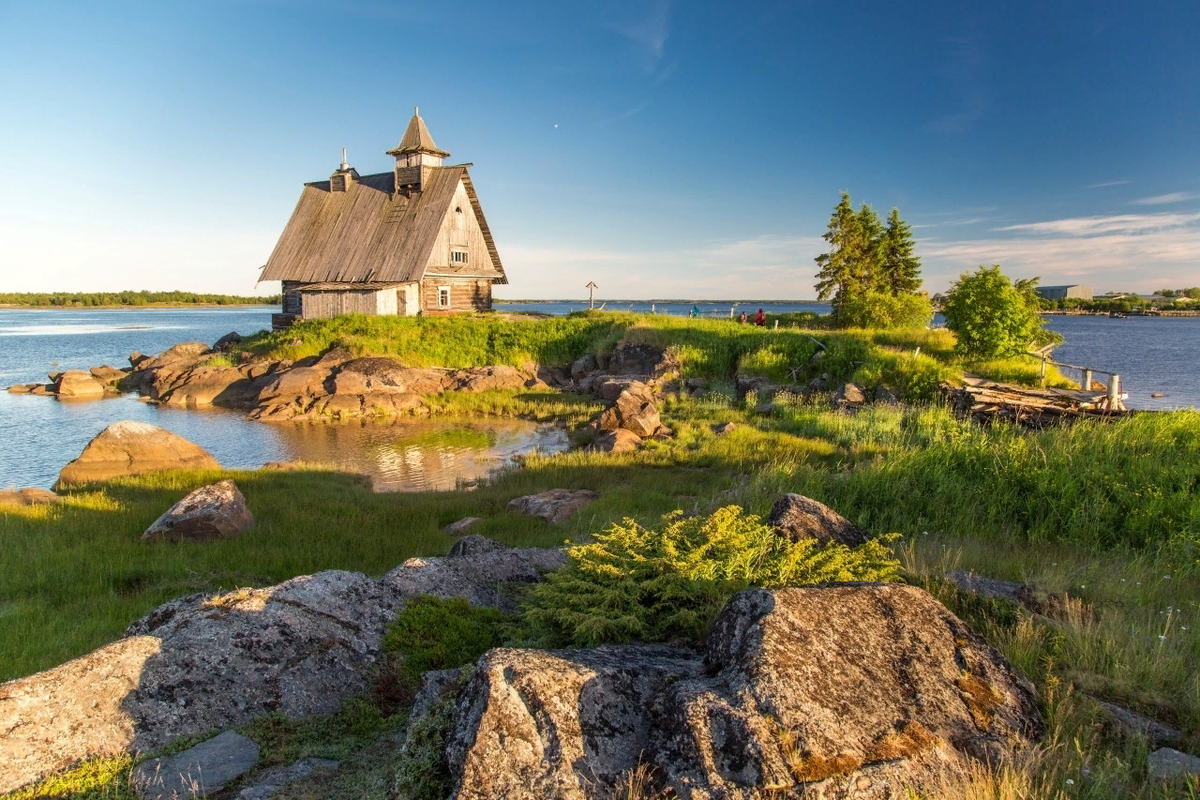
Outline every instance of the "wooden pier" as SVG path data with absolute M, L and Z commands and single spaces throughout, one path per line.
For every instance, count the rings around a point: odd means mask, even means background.
M 1114 407 L 1109 408 L 1108 391 L 1091 391 L 1047 388 L 1035 389 L 996 382 L 965 373 L 963 386 L 943 385 L 943 393 L 956 412 L 984 424 L 1000 419 L 1035 429 L 1086 419 L 1115 419 L 1135 413 L 1126 409 L 1118 397 Z

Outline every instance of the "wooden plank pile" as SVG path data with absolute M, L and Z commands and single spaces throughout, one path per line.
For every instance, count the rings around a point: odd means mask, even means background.
M 998 419 L 1036 429 L 1083 419 L 1112 420 L 1133 414 L 1117 400 L 1115 408 L 1109 408 L 1106 394 L 1032 389 L 987 381 L 975 380 L 960 387 L 942 383 L 943 394 L 959 416 L 969 416 L 981 424 L 988 424 Z

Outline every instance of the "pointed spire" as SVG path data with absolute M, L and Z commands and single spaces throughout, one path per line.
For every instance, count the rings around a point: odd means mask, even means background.
M 345 147 L 342 148 L 341 163 L 339 169 L 345 171 L 350 168 L 347 159 L 347 152 Z
M 387 151 L 388 155 L 398 156 L 413 153 L 423 153 L 444 158 L 449 156 L 449 153 L 438 148 L 419 114 L 419 108 L 414 105 L 414 114 L 399 144 L 391 150 Z

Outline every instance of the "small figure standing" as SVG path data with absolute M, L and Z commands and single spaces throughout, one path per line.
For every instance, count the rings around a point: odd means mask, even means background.
M 754 324 L 757 326 L 766 326 L 766 317 L 764 312 L 762 308 L 759 308 L 757 313 L 754 319 Z
M 747 322 L 747 314 L 744 310 L 740 317 L 740 323 L 742 324 L 746 324 Z
M 699 318 L 701 315 L 701 311 L 698 304 L 694 304 L 691 314 L 692 318 Z

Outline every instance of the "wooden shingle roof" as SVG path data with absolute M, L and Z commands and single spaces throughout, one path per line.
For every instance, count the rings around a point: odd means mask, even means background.
M 437 147 L 423 120 L 414 108 L 414 114 L 399 144 L 394 149 L 387 151 L 387 155 L 397 155 L 409 153 L 427 153 L 442 157 L 449 157 L 449 153 Z
M 463 181 L 478 218 L 498 275 L 496 283 L 507 283 L 491 234 L 488 230 L 465 166 L 431 168 L 420 192 L 410 195 L 394 192 L 394 175 L 390 172 L 364 176 L 352 182 L 346 191 L 331 192 L 329 180 L 306 184 L 295 209 L 262 272 L 260 280 L 282 280 L 308 282 L 406 282 L 422 280 L 443 219 L 450 208 L 458 183 Z

